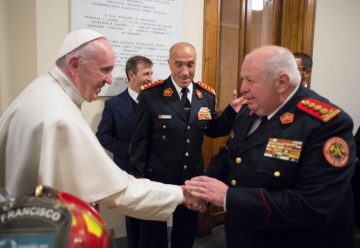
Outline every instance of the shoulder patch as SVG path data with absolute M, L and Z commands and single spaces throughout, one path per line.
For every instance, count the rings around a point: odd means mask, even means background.
M 154 81 L 141 86 L 141 90 L 145 90 L 162 84 L 166 81 L 164 80 L 156 80 L 158 81 Z
M 311 98 L 307 98 L 302 100 L 297 104 L 297 108 L 309 114 L 314 117 L 323 121 L 323 122 L 327 122 L 332 119 L 336 116 L 341 113 L 341 110 L 335 107 L 330 105 Z
M 211 87 L 204 83 L 200 81 L 198 81 L 197 84 L 198 86 L 211 94 L 215 96 L 216 94 L 215 90 Z
M 335 168 L 340 168 L 345 167 L 347 163 L 350 155 L 350 151 L 349 147 L 347 143 L 343 138 L 339 137 L 330 137 L 325 143 L 323 147 L 323 153 L 326 160 L 330 165 L 331 166 Z

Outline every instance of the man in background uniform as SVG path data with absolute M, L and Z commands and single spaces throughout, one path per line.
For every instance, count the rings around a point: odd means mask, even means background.
M 311 82 L 311 78 L 313 62 L 311 56 L 303 52 L 295 52 L 294 54 L 295 58 L 301 77 L 301 84 L 305 87 L 309 87 Z

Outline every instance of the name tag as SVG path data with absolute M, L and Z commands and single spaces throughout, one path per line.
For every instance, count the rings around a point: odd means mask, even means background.
M 172 119 L 172 115 L 158 115 L 158 119 Z
M 298 162 L 301 152 L 303 142 L 301 141 L 291 140 L 285 139 L 269 138 L 266 149 L 264 155 L 265 157 L 269 157 L 277 159 L 295 162 Z

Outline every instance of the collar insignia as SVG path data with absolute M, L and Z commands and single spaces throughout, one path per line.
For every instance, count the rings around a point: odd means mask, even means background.
M 200 90 L 196 90 L 196 92 L 195 93 L 198 99 L 202 99 L 203 97 L 202 92 Z
M 169 87 L 167 88 L 163 91 L 163 96 L 170 97 L 173 95 L 173 90 Z
M 285 125 L 285 124 L 289 124 L 293 123 L 294 119 L 294 114 L 292 113 L 287 112 L 283 114 L 280 118 L 281 123 Z

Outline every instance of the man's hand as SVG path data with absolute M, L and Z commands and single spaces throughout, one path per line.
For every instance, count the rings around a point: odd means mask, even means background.
M 227 185 L 220 181 L 214 178 L 212 178 L 205 176 L 198 176 L 200 177 L 195 177 L 190 180 L 185 181 L 185 189 L 192 193 L 190 194 L 195 197 L 199 198 L 205 201 L 211 202 L 213 204 L 217 206 L 224 207 L 224 200 L 227 193 L 227 191 L 229 187 Z
M 243 105 L 245 105 L 247 101 L 246 100 L 243 96 L 238 98 L 237 97 L 237 91 L 235 90 L 233 90 L 233 95 L 231 103 L 230 101 L 230 105 L 234 110 L 234 111 L 238 113 L 241 109 Z
M 207 202 L 199 198 L 197 198 L 191 195 L 191 194 L 187 189 L 186 191 L 185 186 L 181 186 L 183 190 L 184 200 L 184 202 L 183 202 L 188 209 L 195 211 L 205 212 L 207 207 Z

